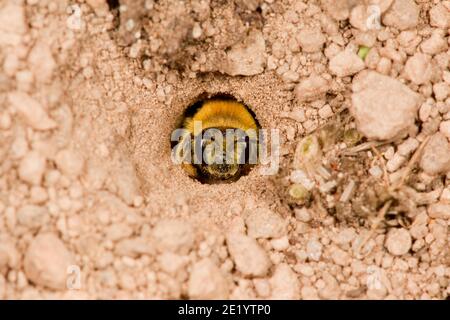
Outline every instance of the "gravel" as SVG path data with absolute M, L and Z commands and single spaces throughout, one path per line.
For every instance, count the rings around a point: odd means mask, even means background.
M 401 228 L 399 229 L 391 229 L 386 236 L 386 240 L 385 245 L 387 249 L 392 255 L 397 256 L 401 256 L 407 254 L 411 247 L 412 243 L 412 239 L 410 233 L 405 229 Z
M 359 131 L 369 138 L 382 140 L 391 139 L 397 136 L 412 126 L 414 123 L 420 100 L 418 95 L 399 81 L 372 71 L 360 73 L 353 82 L 353 86 L 352 105 L 351 110 L 355 118 Z

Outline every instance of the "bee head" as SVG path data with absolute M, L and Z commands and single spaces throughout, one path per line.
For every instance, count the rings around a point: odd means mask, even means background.
M 196 161 L 184 165 L 185 170 L 193 177 L 204 183 L 220 183 L 237 181 L 242 175 L 248 174 L 256 160 L 251 156 L 256 154 L 258 140 L 257 135 L 259 127 L 257 122 L 245 105 L 235 100 L 214 98 L 204 101 L 187 117 L 183 121 L 183 127 L 187 132 L 187 138 L 191 141 L 190 145 L 193 157 Z

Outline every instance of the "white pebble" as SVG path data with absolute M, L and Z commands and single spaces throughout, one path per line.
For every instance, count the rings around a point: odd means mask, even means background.
M 412 244 L 412 239 L 410 234 L 407 229 L 399 228 L 394 228 L 389 231 L 386 237 L 385 245 L 388 250 L 392 255 L 399 256 L 403 255 L 409 252 L 411 248 Z

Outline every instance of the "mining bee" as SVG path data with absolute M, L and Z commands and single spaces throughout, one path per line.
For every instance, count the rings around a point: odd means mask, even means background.
M 172 135 L 172 155 L 189 175 L 203 183 L 227 183 L 236 181 L 243 175 L 248 174 L 252 166 L 257 163 L 258 145 L 258 135 L 259 125 L 251 111 L 242 103 L 229 96 L 220 95 L 201 100 L 186 110 L 176 135 Z

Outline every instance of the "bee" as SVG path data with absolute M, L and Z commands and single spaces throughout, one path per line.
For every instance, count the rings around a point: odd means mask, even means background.
M 257 161 L 257 150 L 259 125 L 252 113 L 244 104 L 228 96 L 220 96 L 200 101 L 188 109 L 181 124 L 184 133 L 181 141 L 173 149 L 178 156 L 184 159 L 181 165 L 188 175 L 204 183 L 227 183 L 236 181 L 243 175 L 248 174 L 252 167 Z

